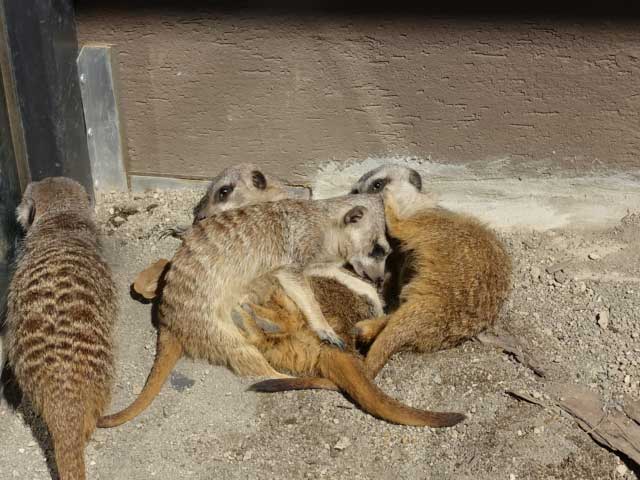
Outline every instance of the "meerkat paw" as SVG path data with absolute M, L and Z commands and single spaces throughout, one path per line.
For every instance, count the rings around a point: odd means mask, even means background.
M 384 328 L 386 324 L 386 319 L 381 318 L 379 319 L 373 319 L 357 322 L 353 328 L 352 332 L 358 343 L 366 345 L 371 344 Z
M 258 327 L 266 334 L 274 334 L 283 333 L 283 329 L 276 323 L 269 319 L 272 313 L 270 310 L 255 304 L 249 303 L 245 303 L 240 306 L 253 320 Z
M 322 329 L 320 330 L 316 330 L 315 332 L 321 340 L 322 342 L 338 348 L 343 351 L 346 347 L 345 342 L 331 329 Z
M 138 294 L 148 300 L 153 300 L 157 295 L 158 286 L 161 278 L 170 260 L 160 259 L 137 275 L 132 285 L 132 289 Z
M 172 237 L 177 239 L 181 239 L 185 236 L 187 231 L 190 227 L 179 226 L 172 228 L 167 228 L 161 231 L 158 236 L 158 239 L 163 239 L 168 237 Z

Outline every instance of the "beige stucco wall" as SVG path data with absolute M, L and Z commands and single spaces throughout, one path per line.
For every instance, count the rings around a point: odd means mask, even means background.
M 77 18 L 80 42 L 112 42 L 119 51 L 120 96 L 128 143 L 129 173 L 186 177 L 208 177 L 224 166 L 241 161 L 254 161 L 287 176 L 310 173 L 318 163 L 332 159 L 355 159 L 387 155 L 414 155 L 441 163 L 484 162 L 507 158 L 523 168 L 538 161 L 579 171 L 601 165 L 625 169 L 640 166 L 640 29 L 631 24 L 592 21 L 583 25 L 572 21 L 441 19 L 418 17 L 297 16 L 238 13 L 106 10 L 78 5 Z

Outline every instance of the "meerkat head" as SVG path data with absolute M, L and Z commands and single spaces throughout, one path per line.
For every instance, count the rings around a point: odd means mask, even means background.
M 92 207 L 92 200 L 82 185 L 74 180 L 64 177 L 51 177 L 35 182 L 31 182 L 25 190 L 21 201 L 16 210 L 17 219 L 25 231 L 29 229 L 32 224 L 45 214 L 71 211 L 90 212 Z
M 388 195 L 394 199 L 399 211 L 397 212 L 400 217 L 407 217 L 420 208 L 435 206 L 435 199 L 422 192 L 422 180 L 420 175 L 416 170 L 400 165 L 391 164 L 381 166 L 366 173 L 352 187 L 351 194 L 359 194 L 363 193 Z
M 379 287 L 382 283 L 385 275 L 385 262 L 391 250 L 386 235 L 386 227 L 383 201 L 381 196 L 377 195 L 342 196 L 337 199 L 342 203 L 341 208 L 337 208 L 338 230 L 336 236 L 338 249 L 341 257 L 351 265 L 357 274 L 370 280 Z
M 219 212 L 253 204 L 281 200 L 286 198 L 301 199 L 311 199 L 311 190 L 303 186 L 289 184 L 274 176 L 266 174 L 253 164 L 240 164 L 226 169 L 213 179 L 202 199 L 194 209 L 194 223 Z

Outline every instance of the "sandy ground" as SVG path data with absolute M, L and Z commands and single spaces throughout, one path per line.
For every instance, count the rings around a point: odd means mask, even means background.
M 415 407 L 466 412 L 469 419 L 455 428 L 438 430 L 390 425 L 366 415 L 339 394 L 330 392 L 293 392 L 263 396 L 245 391 L 251 380 L 236 377 L 226 370 L 199 362 L 181 361 L 156 402 L 135 421 L 116 429 L 97 431 L 86 452 L 89 479 L 335 478 L 416 479 L 639 479 L 640 473 L 617 456 L 596 444 L 571 418 L 556 407 L 545 408 L 515 399 L 504 392 L 515 389 L 546 401 L 552 384 L 565 382 L 583 384 L 604 396 L 609 409 L 619 408 L 625 397 L 640 399 L 640 216 L 630 214 L 607 229 L 573 230 L 565 227 L 544 232 L 501 232 L 515 262 L 514 292 L 496 329 L 516 335 L 547 371 L 544 379 L 495 348 L 473 342 L 431 355 L 397 354 L 377 379 L 387 393 Z M 198 190 L 109 196 L 98 204 L 98 220 L 103 227 L 105 251 L 120 289 L 121 314 L 117 321 L 117 377 L 111 409 L 123 408 L 139 392 L 151 365 L 155 348 L 155 331 L 150 322 L 150 308 L 129 298 L 129 285 L 136 273 L 161 256 L 170 257 L 179 243 L 173 239 L 157 240 L 163 228 L 190 221 L 190 210 L 200 196 Z M 4 400 L 0 404 L 0 478 L 51 479 L 44 453 L 22 416 Z

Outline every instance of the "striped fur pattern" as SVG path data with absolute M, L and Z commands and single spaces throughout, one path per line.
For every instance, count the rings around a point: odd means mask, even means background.
M 109 403 L 113 374 L 112 329 L 117 313 L 115 286 L 108 266 L 100 255 L 92 208 L 88 195 L 81 185 L 67 178 L 56 177 L 29 184 L 18 210 L 18 219 L 27 230 L 16 265 L 8 296 L 8 358 L 20 387 L 49 430 L 53 443 L 60 480 L 85 479 L 84 452 L 85 444 L 95 428 L 97 419 Z

